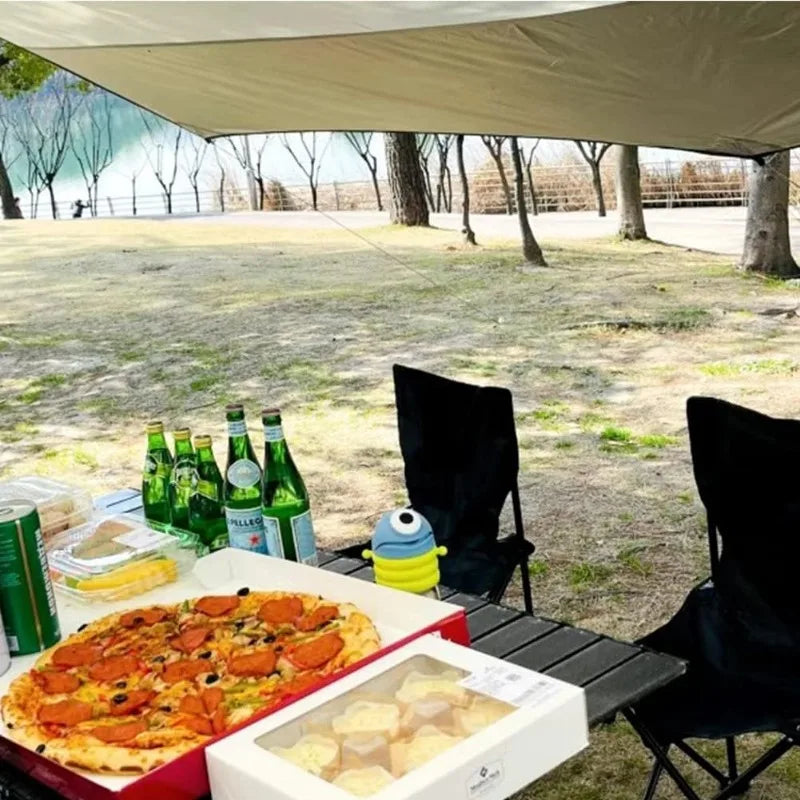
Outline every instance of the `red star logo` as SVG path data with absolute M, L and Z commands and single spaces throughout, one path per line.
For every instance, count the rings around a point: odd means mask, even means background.
M 250 543 L 254 546 L 258 545 L 260 541 L 260 537 L 258 535 L 254 534 L 250 537 Z

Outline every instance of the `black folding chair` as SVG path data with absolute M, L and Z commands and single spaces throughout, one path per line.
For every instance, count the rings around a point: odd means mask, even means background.
M 395 364 L 394 376 L 400 445 L 405 465 L 405 478 L 410 504 L 431 522 L 437 543 L 448 546 L 448 555 L 440 560 L 441 584 L 457 590 L 487 597 L 490 601 L 499 602 L 508 587 L 516 567 L 520 567 L 526 611 L 532 612 L 532 604 L 528 560 L 535 547 L 525 538 L 517 478 L 519 461 L 511 392 L 504 388 L 475 386 Z M 509 493 L 511 497 L 515 531 L 510 535 L 499 540 L 499 515 Z M 363 544 L 339 551 L 346 555 L 360 555 Z
M 643 798 L 652 800 L 663 772 L 668 773 L 688 800 L 700 798 L 669 756 L 672 746 L 686 755 L 720 784 L 714 800 L 742 795 L 757 776 L 800 742 L 800 603 L 798 599 L 798 573 L 800 569 L 800 482 L 797 475 L 800 456 L 800 422 L 769 417 L 714 398 L 693 397 L 686 403 L 695 479 L 708 516 L 711 577 L 691 591 L 679 612 L 665 625 L 643 639 L 643 644 L 689 660 L 687 674 L 625 714 L 656 758 Z M 783 737 L 741 773 L 737 765 L 735 736 L 755 732 L 777 732 Z M 688 738 L 725 739 L 727 766 L 720 770 L 684 741 Z

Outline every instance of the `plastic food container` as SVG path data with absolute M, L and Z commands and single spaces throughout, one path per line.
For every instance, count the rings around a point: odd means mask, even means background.
M 14 499 L 24 499 L 36 503 L 43 537 L 48 548 L 51 538 L 59 533 L 84 524 L 89 520 L 92 512 L 92 499 L 88 492 L 58 481 L 36 476 L 25 476 L 0 483 L 0 501 Z
M 175 581 L 193 566 L 196 559 L 194 548 L 177 537 L 152 528 L 142 519 L 126 515 L 96 517 L 85 525 L 63 532 L 52 539 L 47 556 L 56 590 L 82 602 L 107 602 L 136 596 L 158 586 Z
M 434 758 L 516 710 L 514 705 L 468 689 L 463 684 L 470 673 L 425 655 L 418 655 L 395 667 L 356 690 L 328 702 L 301 718 L 257 738 L 256 744 L 277 756 L 357 797 L 371 796 Z

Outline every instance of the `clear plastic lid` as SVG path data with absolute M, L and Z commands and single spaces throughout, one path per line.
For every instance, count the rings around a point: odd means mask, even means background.
M 91 496 L 86 491 L 55 480 L 34 476 L 27 476 L 0 482 L 0 500 L 21 499 L 28 500 L 36 504 L 41 524 L 42 534 L 46 542 L 58 533 L 86 523 L 89 519 L 92 508 Z
M 85 601 L 108 601 L 135 596 L 156 587 L 176 580 L 193 565 L 195 558 L 194 548 L 176 536 L 151 528 L 145 520 L 134 516 L 133 515 L 96 516 L 88 523 L 57 535 L 52 542 L 47 556 L 56 588 L 69 596 Z
M 357 797 L 369 797 L 446 751 L 516 710 L 515 706 L 475 691 L 463 685 L 470 672 L 425 655 L 417 655 L 286 724 L 255 739 L 256 744 L 275 755 Z

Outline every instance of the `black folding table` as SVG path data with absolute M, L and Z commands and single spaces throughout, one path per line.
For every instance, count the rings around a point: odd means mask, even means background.
M 465 608 L 473 648 L 477 650 L 582 687 L 585 691 L 590 726 L 597 724 L 628 708 L 654 691 L 673 681 L 685 672 L 686 664 L 679 659 L 651 651 L 643 647 L 535 615 L 529 615 L 511 607 L 443 588 L 442 599 Z M 57 794 L 0 761 L 0 800 L 56 800 Z M 366 580 L 373 580 L 373 570 L 362 561 L 320 551 L 320 568 Z M 100 498 L 95 504 L 117 513 L 141 513 L 142 506 L 139 491 L 125 489 Z

